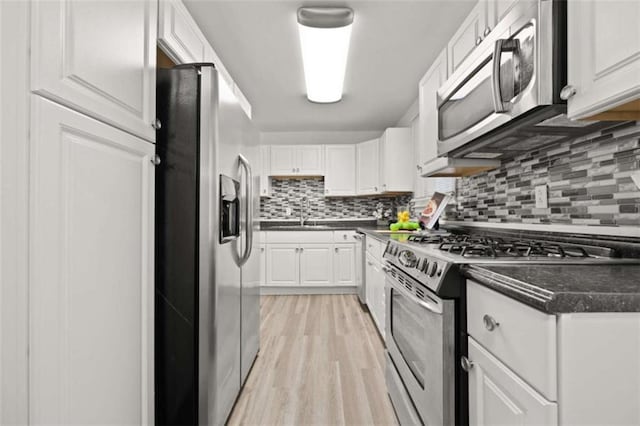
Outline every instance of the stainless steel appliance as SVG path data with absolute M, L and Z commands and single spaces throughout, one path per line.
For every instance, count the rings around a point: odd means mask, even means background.
M 422 234 L 412 235 L 405 241 L 390 240 L 384 252 L 386 280 L 386 321 L 387 365 L 386 378 L 388 391 L 401 423 L 439 425 L 464 424 L 468 421 L 467 392 L 467 379 L 458 361 L 467 354 L 466 340 L 466 302 L 463 287 L 464 278 L 460 270 L 461 265 L 484 263 L 563 264 L 640 263 L 640 259 L 619 257 L 614 249 L 573 243 L 510 237 L 501 237 L 479 234 L 456 233 L 444 235 Z
M 256 134 L 229 87 L 221 80 L 213 64 L 193 64 L 158 70 L 157 112 L 161 127 L 157 131 L 157 152 L 161 161 L 156 170 L 156 250 L 155 415 L 157 424 L 223 424 L 229 414 L 258 350 L 259 312 L 258 284 L 259 279 L 258 256 L 252 255 L 255 199 L 251 166 L 241 151 L 251 151 Z
M 437 92 L 438 116 L 438 154 L 449 157 L 480 158 L 496 158 L 516 154 L 593 131 L 601 127 L 602 123 L 572 122 L 565 117 L 566 103 L 561 96 L 561 92 L 566 83 L 567 52 L 566 35 L 566 0 L 519 0 L 469 56 L 460 65 Z

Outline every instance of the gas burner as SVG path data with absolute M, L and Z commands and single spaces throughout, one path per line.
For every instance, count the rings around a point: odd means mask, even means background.
M 460 235 L 448 236 L 440 239 L 439 249 L 450 253 L 457 254 L 464 257 L 484 257 L 488 258 L 505 257 L 519 257 L 582 258 L 590 257 L 584 248 L 570 245 L 565 246 L 558 244 L 535 241 L 525 241 L 521 240 L 511 241 L 507 241 L 501 238 L 496 238 L 480 236 Z M 431 243 L 438 243 L 436 239 Z

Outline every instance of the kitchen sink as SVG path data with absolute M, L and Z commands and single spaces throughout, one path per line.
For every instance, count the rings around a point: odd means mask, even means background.
M 307 224 L 303 225 L 295 224 L 289 225 L 280 225 L 268 227 L 265 231 L 272 230 L 298 230 L 302 229 L 309 230 L 332 230 L 337 228 L 326 225 L 311 225 Z

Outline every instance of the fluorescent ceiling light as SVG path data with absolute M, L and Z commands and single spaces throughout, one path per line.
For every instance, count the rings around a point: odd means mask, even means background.
M 327 8 L 310 7 L 298 9 L 297 19 L 302 52 L 306 86 L 308 99 L 313 102 L 324 103 L 341 101 L 353 18 L 353 11 L 348 8 L 327 7 Z

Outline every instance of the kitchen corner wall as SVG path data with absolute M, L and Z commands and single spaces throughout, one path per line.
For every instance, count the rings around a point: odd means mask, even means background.
M 364 198 L 348 197 L 325 198 L 324 193 L 324 178 L 320 177 L 310 178 L 289 178 L 273 179 L 272 186 L 272 198 L 261 198 L 261 219 L 297 219 L 300 214 L 300 201 L 302 197 L 308 197 L 310 209 L 307 215 L 312 219 L 327 219 L 372 218 L 377 204 L 382 203 L 385 209 L 392 209 L 392 219 L 395 220 L 395 211 L 398 206 L 407 206 L 412 196 L 386 197 L 368 197 Z M 285 213 L 287 207 L 292 208 L 292 215 L 288 217 Z
M 471 177 L 457 179 L 457 209 L 447 209 L 446 219 L 485 222 L 552 223 L 583 225 L 611 225 L 640 226 L 640 192 L 631 179 L 631 173 L 640 170 L 640 121 L 616 125 L 597 133 L 526 154 L 507 161 L 498 169 Z M 534 186 L 548 184 L 548 208 L 542 209 L 535 208 Z

